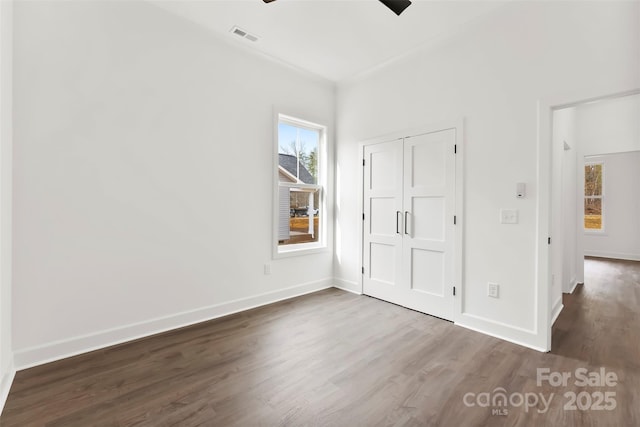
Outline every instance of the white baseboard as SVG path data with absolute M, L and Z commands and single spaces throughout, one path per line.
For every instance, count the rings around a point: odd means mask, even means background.
M 175 329 L 195 324 L 231 314 L 333 287 L 357 294 L 361 294 L 360 286 L 355 282 L 334 278 L 327 278 L 322 280 L 307 283 L 275 291 L 197 309 L 133 324 L 36 346 L 15 351 L 12 367 L 13 375 L 7 380 L 10 386 L 16 370 L 20 370 L 126 342 Z M 465 328 L 543 352 L 549 351 L 539 345 L 537 334 L 533 331 L 465 313 L 454 323 Z M 554 311 L 553 321 L 562 310 L 562 303 Z M 3 377 L 3 393 L 5 385 Z
M 571 281 L 565 286 L 570 290 L 566 291 L 563 290 L 563 294 L 564 293 L 572 294 L 575 290 L 578 284 L 579 283 L 575 277 L 571 279 Z
M 0 415 L 1 415 L 7 400 L 11 386 L 15 377 L 16 372 L 13 360 L 10 360 L 8 367 L 7 372 L 4 373 L 0 379 Z
M 497 338 L 522 346 L 527 347 L 542 352 L 546 352 L 550 350 L 538 344 L 539 339 L 535 331 L 507 324 L 471 314 L 467 313 L 463 313 L 455 322 L 456 325 Z
M 221 317 L 231 314 L 333 287 L 334 282 L 332 278 L 307 283 L 250 297 L 239 299 L 194 310 L 180 313 L 120 327 L 49 343 L 34 347 L 14 351 L 14 361 L 17 371 L 118 344 Z
M 562 303 L 562 297 L 560 297 L 556 302 L 552 311 L 551 321 L 551 325 L 553 325 L 559 316 L 564 307 Z
M 334 287 L 345 291 L 360 295 L 362 295 L 362 291 L 360 286 L 357 282 L 345 280 L 344 279 L 334 278 Z
M 618 253 L 614 252 L 602 251 L 585 250 L 584 253 L 585 256 L 616 259 L 625 260 L 636 261 L 640 261 L 640 254 Z
M 576 276 L 574 275 L 569 281 L 562 284 L 562 292 L 565 293 L 572 293 L 575 288 L 577 283 Z

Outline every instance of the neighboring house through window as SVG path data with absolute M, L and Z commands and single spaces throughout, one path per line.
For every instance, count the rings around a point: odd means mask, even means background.
M 324 246 L 323 229 L 323 178 L 322 174 L 325 127 L 287 116 L 279 115 L 278 122 L 277 142 L 278 148 L 278 189 L 277 230 L 277 253 L 295 252 L 307 249 L 316 249 Z

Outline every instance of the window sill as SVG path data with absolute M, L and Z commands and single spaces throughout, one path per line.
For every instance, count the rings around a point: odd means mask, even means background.
M 276 248 L 276 252 L 274 254 L 274 259 L 284 258 L 314 254 L 328 252 L 328 249 L 326 245 L 317 243 L 299 243 L 301 244 L 289 245 Z
M 595 236 L 606 237 L 609 235 L 603 230 L 589 230 L 585 229 L 583 233 L 587 236 Z

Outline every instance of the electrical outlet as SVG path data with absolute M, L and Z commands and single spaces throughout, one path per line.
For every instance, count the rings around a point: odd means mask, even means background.
M 265 263 L 264 266 L 264 274 L 266 275 L 270 275 L 271 273 L 271 264 L 269 263 Z
M 497 298 L 499 297 L 499 285 L 495 283 L 488 283 L 487 295 L 490 297 Z

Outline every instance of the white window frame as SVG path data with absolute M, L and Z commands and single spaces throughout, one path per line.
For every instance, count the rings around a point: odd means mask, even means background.
M 606 169 L 604 160 L 593 160 L 591 161 L 585 161 L 584 167 L 595 165 L 601 165 L 602 171 L 602 181 L 601 185 L 602 189 L 600 196 L 587 196 L 583 194 L 582 203 L 582 225 L 585 233 L 588 234 L 605 235 L 605 177 Z M 586 214 L 584 206 L 585 206 L 585 199 L 601 199 L 601 229 L 591 229 L 584 227 L 584 218 Z M 583 189 L 586 184 L 586 174 L 583 174 Z
M 274 131 L 273 140 L 274 160 L 273 168 L 274 172 L 273 179 L 273 219 L 272 246 L 274 259 L 287 257 L 304 255 L 327 251 L 327 191 L 327 127 L 316 123 L 289 115 L 275 112 L 274 117 Z M 319 131 L 320 135 L 318 151 L 318 171 L 317 184 L 286 183 L 279 180 L 279 139 L 278 130 L 281 122 L 298 127 Z M 319 235 L 317 242 L 301 243 L 282 246 L 278 244 L 279 213 L 279 191 L 281 187 L 298 188 L 319 191 L 319 204 L 316 208 L 320 209 Z

